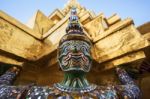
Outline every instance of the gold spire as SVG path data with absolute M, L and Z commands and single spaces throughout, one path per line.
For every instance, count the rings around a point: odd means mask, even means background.
M 78 0 L 69 0 L 68 3 L 69 6 L 72 7 L 76 7 L 80 4 L 76 1 Z
M 66 4 L 64 9 L 63 10 L 64 14 L 65 13 L 69 12 L 72 7 L 74 7 L 78 9 L 76 10 L 80 10 L 82 7 L 78 1 L 76 0 L 68 0 L 68 3 Z

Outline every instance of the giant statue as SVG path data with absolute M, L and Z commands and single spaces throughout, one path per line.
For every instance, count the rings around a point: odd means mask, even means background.
M 12 84 L 19 71 L 20 70 L 15 67 L 9 70 L 4 74 L 0 77 L 0 99 L 139 99 L 140 97 L 140 90 L 138 86 L 135 83 L 129 76 L 125 70 L 121 68 L 116 68 L 116 73 L 121 83 L 121 85 L 114 85 L 102 86 L 94 84 L 91 84 L 86 78 L 86 74 L 91 71 L 90 70 L 92 66 L 92 57 L 91 53 L 92 43 L 89 38 L 88 38 L 84 32 L 82 27 L 79 22 L 78 19 L 76 8 L 72 8 L 71 10 L 71 14 L 69 20 L 68 26 L 66 29 L 66 35 L 64 35 L 61 39 L 59 43 L 57 56 L 59 65 L 61 69 L 64 73 L 64 77 L 63 81 L 56 83 L 52 86 L 37 86 L 33 84 L 25 86 L 12 86 Z

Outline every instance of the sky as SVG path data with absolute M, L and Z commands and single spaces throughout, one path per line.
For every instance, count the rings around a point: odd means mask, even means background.
M 79 3 L 83 6 L 90 10 L 94 11 L 97 15 L 98 14 L 101 12 L 103 12 L 107 18 L 108 17 L 109 17 L 115 13 L 116 13 L 123 19 L 129 17 L 133 19 L 136 26 L 138 26 L 150 21 L 150 0 L 78 0 Z M 0 10 L 1 10 L 6 13 L 23 23 L 27 23 L 28 21 L 38 9 L 42 11 L 47 16 L 57 8 L 62 9 L 67 2 L 69 0 L 0 0 Z

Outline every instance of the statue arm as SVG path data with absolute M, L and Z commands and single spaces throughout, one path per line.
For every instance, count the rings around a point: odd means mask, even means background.
M 25 86 L 12 86 L 4 85 L 0 85 L 0 99 L 25 99 L 25 97 L 22 97 L 26 91 L 27 87 Z
M 16 67 L 13 67 L 10 69 L 2 75 L 0 77 L 0 85 L 11 85 L 16 77 L 19 71 L 20 70 Z
M 26 99 L 25 97 L 27 92 L 32 86 L 31 84 L 26 86 L 11 86 L 13 83 L 19 71 L 19 69 L 15 67 L 13 67 L 11 68 L 2 75 L 0 77 L 0 99 Z
M 118 68 L 117 67 L 116 71 L 120 81 L 123 85 L 127 85 L 130 84 L 135 85 L 135 82 L 133 80 L 124 69 Z
M 118 68 L 116 69 L 120 82 L 124 85 L 120 85 L 116 86 L 116 88 L 119 93 L 119 95 L 120 93 L 122 97 L 126 99 L 139 99 L 140 97 L 140 90 L 138 86 L 137 86 L 133 80 L 127 73 L 124 69 Z
M 25 86 L 11 86 L 19 71 L 18 70 L 16 67 L 14 67 L 10 69 L 5 73 L 1 76 L 0 77 L 0 99 L 21 99 L 32 98 L 30 99 L 35 98 L 33 99 L 37 98 L 36 99 L 40 98 L 42 99 L 46 99 L 46 96 L 47 98 L 50 92 L 51 94 L 51 92 L 50 88 L 44 87 L 46 88 L 42 87 L 37 87 L 35 86 L 34 88 L 34 84 L 32 84 Z

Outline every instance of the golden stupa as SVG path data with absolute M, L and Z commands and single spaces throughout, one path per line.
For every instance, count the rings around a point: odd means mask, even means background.
M 79 20 L 84 30 L 84 33 L 89 37 L 92 42 L 94 46 L 92 50 L 92 55 L 94 59 L 92 71 L 88 74 L 88 78 L 92 83 L 105 85 L 119 83 L 113 70 L 116 66 L 122 65 L 126 68 L 131 70 L 135 70 L 140 71 L 142 65 L 150 66 L 150 32 L 149 23 L 144 24 L 143 26 L 135 27 L 132 18 L 121 19 L 117 14 L 107 17 L 102 13 L 97 15 L 93 12 L 80 5 L 76 0 L 70 0 L 63 9 L 57 9 L 52 12 L 49 16 L 45 16 L 42 12 L 38 10 L 31 19 L 26 25 L 13 18 L 2 11 L 0 11 L 0 56 L 0 60 L 1 68 L 6 65 L 13 66 L 17 66 L 21 68 L 21 71 L 15 82 L 15 85 L 24 85 L 32 83 L 36 83 L 38 85 L 51 85 L 62 80 L 62 72 L 59 68 L 57 60 L 57 50 L 58 44 L 60 40 L 66 33 L 66 28 L 68 23 L 68 19 L 70 14 L 70 9 L 75 6 L 77 9 Z M 147 97 L 150 90 L 150 75 L 145 71 L 140 74 L 140 77 L 136 80 L 140 87 L 143 93 L 143 99 L 149 99 L 145 97 Z

